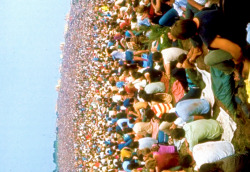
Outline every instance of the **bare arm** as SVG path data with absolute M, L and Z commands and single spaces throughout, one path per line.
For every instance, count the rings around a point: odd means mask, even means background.
M 135 55 L 139 55 L 140 54 L 149 52 L 149 50 L 139 50 L 132 53 Z
M 134 33 L 130 30 L 128 32 L 133 36 L 131 37 L 135 37 Z
M 188 3 L 192 6 L 198 9 L 199 10 L 201 10 L 205 7 L 199 4 L 193 0 L 187 0 Z
M 166 63 L 168 64 L 164 64 L 164 67 L 167 77 L 170 78 L 171 71 L 170 70 L 170 63 Z
M 125 47 L 125 46 L 123 42 L 124 40 L 124 39 L 123 37 L 120 41 L 120 43 L 123 47 L 124 49 Z
M 238 64 L 239 63 L 242 56 L 242 52 L 240 46 L 234 43 L 227 39 L 219 37 L 218 35 L 213 41 L 210 46 L 212 48 L 216 48 L 221 49 L 228 52 L 233 56 L 233 60 L 235 64 Z
M 204 119 L 204 116 L 194 116 L 194 120 Z
M 144 74 L 145 77 L 148 82 L 151 83 L 151 81 L 150 74 L 148 72 Z
M 161 7 L 161 0 L 156 0 L 156 4 L 154 4 L 153 0 L 151 0 L 151 3 L 152 5 L 155 10 L 156 11 L 160 11 Z

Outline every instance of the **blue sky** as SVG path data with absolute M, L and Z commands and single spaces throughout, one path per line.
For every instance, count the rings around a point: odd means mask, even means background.
M 0 7 L 1 14 L 0 17 L 0 110 L 0 172 L 52 172 L 55 168 L 53 161 L 53 142 L 56 136 L 55 134 L 56 122 L 55 106 L 57 97 L 57 93 L 55 90 L 55 86 L 60 75 L 58 69 L 61 62 L 60 57 L 61 52 L 59 47 L 60 43 L 64 41 L 63 34 L 65 22 L 64 18 L 70 7 L 70 0 L 12 0 L 12 1 L 2 0 Z

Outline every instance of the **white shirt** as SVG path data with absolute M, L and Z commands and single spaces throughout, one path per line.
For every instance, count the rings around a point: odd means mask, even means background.
M 176 47 L 170 47 L 172 48 L 167 48 L 161 51 L 164 61 L 164 64 L 168 64 L 172 61 L 173 61 L 177 60 L 180 55 L 183 54 L 187 54 L 187 51 Z
M 193 0 L 196 2 L 201 5 L 206 5 L 204 4 L 208 1 L 206 0 Z
M 200 144 L 195 145 L 193 149 L 193 157 L 196 162 L 196 168 L 200 169 L 200 166 L 206 163 L 210 163 L 215 162 L 221 159 L 234 154 L 235 152 L 234 147 L 230 142 L 226 141 L 215 141 L 213 142 L 207 142 Z

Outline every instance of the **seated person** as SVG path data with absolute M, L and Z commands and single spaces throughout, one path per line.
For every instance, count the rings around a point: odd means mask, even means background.
M 153 105 L 158 104 L 156 103 L 161 103 L 170 104 L 172 101 L 172 96 L 170 94 L 166 93 L 162 93 L 148 94 L 143 90 L 140 90 L 139 93 L 139 98 L 142 98 L 144 101 L 149 102 Z
M 217 141 L 213 142 L 207 142 L 195 145 L 193 149 L 193 157 L 196 163 L 196 168 L 200 169 L 200 166 L 206 163 L 210 163 L 215 162 L 221 159 L 234 154 L 235 152 L 234 147 L 230 142 L 226 141 Z
M 189 99 L 200 98 L 202 90 L 205 86 L 205 84 L 203 80 L 202 79 L 201 73 L 198 72 L 195 66 L 193 66 L 186 63 L 190 63 L 189 62 L 187 58 L 187 55 L 183 54 L 178 57 L 178 61 L 176 65 L 179 68 L 183 68 L 185 69 L 186 77 L 188 85 L 188 91 L 181 100 L 177 101 L 179 102 L 183 100 Z
M 155 62 L 159 62 L 163 61 L 164 65 L 165 73 L 168 79 L 170 79 L 170 76 L 174 77 L 175 79 L 179 81 L 186 92 L 188 92 L 188 85 L 186 77 L 186 73 L 184 69 L 176 66 L 180 57 L 186 56 L 186 51 L 179 48 L 171 47 L 171 48 L 164 49 L 161 53 L 159 52 L 155 52 L 153 55 L 153 59 Z
M 154 105 L 151 108 L 151 109 L 146 110 L 145 115 L 147 118 L 148 119 L 156 118 L 161 119 L 163 114 L 165 114 L 169 112 L 169 111 L 172 107 L 172 105 L 170 104 L 159 103 Z
M 150 148 L 152 147 L 152 145 L 158 142 L 157 140 L 151 137 L 143 137 L 145 138 L 141 138 L 138 140 L 139 144 L 139 149 Z
M 217 138 L 222 135 L 223 130 L 218 121 L 211 119 L 205 120 L 207 119 L 203 119 L 195 121 L 185 124 L 183 128 L 177 128 L 172 131 L 172 137 L 175 139 L 180 140 L 184 138 L 185 138 L 185 142 L 188 150 L 189 151 L 193 152 L 193 147 L 203 140 L 206 139 L 212 140 Z
M 148 83 L 157 82 L 161 81 L 162 76 L 162 72 L 153 68 L 148 68 L 147 70 L 146 68 L 143 72 L 144 75 Z
M 153 130 L 153 127 L 151 122 L 139 122 L 135 124 L 133 128 L 134 133 L 138 135 L 146 136 L 148 134 L 152 134 Z
M 199 171 L 202 172 L 218 171 L 223 172 L 245 172 L 249 171 L 249 167 L 250 161 L 249 152 L 242 152 L 244 153 L 239 153 L 231 155 L 221 159 L 221 160 L 211 163 L 206 163 L 202 165 L 201 166 Z
M 179 166 L 179 158 L 180 160 L 178 153 L 170 153 L 160 154 L 156 152 L 153 156 L 153 158 L 149 157 L 145 162 L 145 166 L 148 170 L 153 171 L 159 172 L 163 170 L 167 170 L 174 167 Z
M 187 39 L 192 37 L 198 34 L 201 39 L 206 46 L 210 49 L 220 49 L 228 52 L 232 55 L 233 59 L 232 59 L 237 65 L 241 61 L 242 53 L 241 46 L 246 46 L 246 41 L 244 36 L 244 40 L 240 39 L 237 39 L 237 35 L 242 34 L 238 32 L 230 32 L 233 27 L 229 27 L 225 28 L 229 23 L 223 23 L 223 17 L 222 13 L 218 10 L 205 10 L 196 14 L 193 20 L 188 19 L 184 20 L 180 20 L 176 22 L 173 26 L 171 30 L 171 34 L 178 39 Z M 241 31 L 243 32 L 246 30 L 244 29 Z M 246 29 L 246 23 L 245 26 Z
M 187 99 L 189 100 L 184 100 L 180 102 L 178 102 L 175 109 L 175 113 L 167 114 L 166 113 L 162 119 L 164 121 L 173 122 L 176 118 L 180 117 L 184 122 L 189 122 L 200 119 L 209 118 L 210 116 L 210 105 L 208 101 L 204 99 Z M 174 117 L 175 115 L 175 119 L 173 119 Z
M 175 2 L 171 5 L 174 6 L 162 16 L 159 21 L 159 25 L 166 26 L 167 26 L 171 27 L 175 22 L 175 21 L 179 19 L 179 17 L 185 16 L 184 13 L 186 9 L 187 1 L 188 0 L 176 0 L 171 2 Z
M 166 89 L 165 84 L 162 82 L 152 82 L 154 83 L 147 84 L 145 88 L 144 89 L 147 94 L 162 93 L 164 93 Z

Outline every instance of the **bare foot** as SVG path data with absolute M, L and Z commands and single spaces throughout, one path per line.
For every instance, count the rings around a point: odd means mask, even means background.
M 199 56 L 203 54 L 201 53 L 203 53 L 201 48 L 197 47 L 196 47 L 192 50 L 194 50 L 192 55 L 189 59 L 190 64 L 191 63 L 194 63 Z
M 239 81 L 240 79 L 240 74 L 238 70 L 234 70 L 234 79 L 235 81 Z
M 194 68 L 195 67 L 194 64 L 189 61 L 189 59 L 186 59 L 183 63 L 183 68 L 188 69 Z
M 187 55 L 188 60 L 192 55 L 194 51 L 194 47 L 192 46 Z
M 243 63 L 242 76 L 245 80 L 246 79 L 250 76 L 248 76 L 250 72 L 250 61 L 246 60 L 244 60 Z

